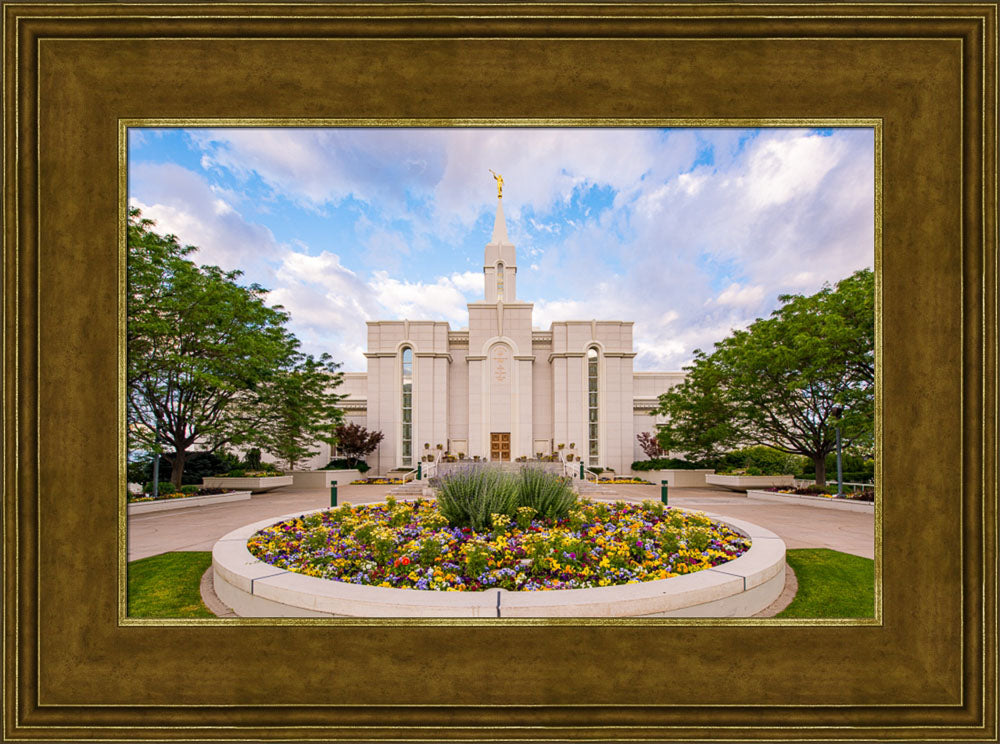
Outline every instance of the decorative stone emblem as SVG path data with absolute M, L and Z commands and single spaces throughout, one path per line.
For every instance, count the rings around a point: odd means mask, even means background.
M 503 383 L 507 381 L 508 375 L 508 360 L 506 354 L 506 349 L 502 346 L 498 346 L 494 351 L 494 378 L 496 382 Z

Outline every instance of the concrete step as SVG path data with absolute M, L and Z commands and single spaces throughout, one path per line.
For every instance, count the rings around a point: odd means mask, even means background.
M 616 496 L 618 492 L 613 485 L 607 484 L 595 484 L 591 482 L 583 481 L 576 481 L 575 484 L 580 495 L 585 496 L 599 495 L 602 496 Z

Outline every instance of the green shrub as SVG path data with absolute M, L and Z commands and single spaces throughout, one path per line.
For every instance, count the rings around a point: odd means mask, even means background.
M 362 474 L 370 470 L 370 466 L 363 460 L 353 460 L 346 458 L 336 458 L 330 460 L 328 464 L 320 469 L 327 470 L 333 470 L 356 469 Z
M 727 453 L 720 458 L 716 465 L 716 469 L 721 473 L 737 471 L 743 471 L 749 475 L 782 475 L 787 474 L 798 475 L 802 474 L 809 459 L 798 455 L 791 455 L 766 446 L 755 446 Z
M 182 481 L 182 485 L 201 484 L 203 478 L 227 473 L 231 469 L 241 466 L 238 458 L 224 451 L 215 453 L 196 451 L 191 451 L 186 454 Z M 128 481 L 136 483 L 144 483 L 152 481 L 153 459 L 152 455 L 146 455 L 128 465 Z M 172 455 L 165 454 L 160 457 L 159 477 L 169 476 L 172 466 Z
M 243 463 L 248 470 L 257 470 L 262 468 L 261 451 L 259 448 L 251 448 L 245 455 L 243 459 Z
M 566 480 L 562 476 L 537 468 L 526 467 L 521 469 L 518 496 L 518 505 L 532 507 L 540 517 L 552 520 L 564 519 L 576 501 L 576 496 Z
M 159 495 L 166 495 L 176 493 L 177 490 L 171 481 L 159 482 L 158 487 L 158 491 Z M 149 482 L 145 484 L 144 491 L 146 493 L 153 493 L 153 482 Z
M 807 493 L 819 494 L 836 493 L 836 485 L 819 486 L 819 485 L 814 484 L 805 487 L 802 489 L 798 489 L 800 492 L 803 491 Z
M 476 531 L 487 531 L 491 524 L 491 514 L 501 514 L 513 517 L 518 504 L 518 493 L 519 479 L 514 475 L 489 467 L 474 468 L 457 470 L 441 478 L 441 487 L 437 499 L 439 509 L 453 527 L 469 527 Z
M 696 469 L 706 467 L 704 463 L 693 463 L 682 459 L 672 458 L 656 458 L 651 460 L 636 461 L 632 463 L 631 469 L 638 472 L 655 470 L 670 469 Z
M 843 453 L 842 458 L 842 468 L 845 481 L 860 482 L 870 482 L 874 480 L 874 460 L 855 455 Z M 828 480 L 836 478 L 836 452 L 826 455 L 826 474 Z M 805 464 L 801 473 L 808 477 L 813 477 L 815 473 L 814 464 L 810 458 Z
M 190 494 L 197 493 L 199 489 L 198 485 L 191 484 L 187 485 L 182 485 L 179 492 L 186 494 Z

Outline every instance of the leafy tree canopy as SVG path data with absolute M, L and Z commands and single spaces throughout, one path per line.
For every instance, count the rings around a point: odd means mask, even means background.
M 784 295 L 779 298 L 783 304 L 769 318 L 756 320 L 747 330 L 738 330 L 717 344 L 710 355 L 697 349 L 685 382 L 660 396 L 658 412 L 670 418 L 657 437 L 664 450 L 678 451 L 698 460 L 714 459 L 735 446 L 766 445 L 786 453 L 809 456 L 815 464 L 817 482 L 825 484 L 825 458 L 835 447 L 835 427 L 840 427 L 844 446 L 859 451 L 871 450 L 874 439 L 874 276 L 870 270 L 863 270 L 812 295 Z
M 336 406 L 345 396 L 335 394 L 333 390 L 342 383 L 343 375 L 336 371 L 340 365 L 333 362 L 327 353 L 318 359 L 297 353 L 255 394 L 260 395 L 267 410 L 265 420 L 259 427 L 262 446 L 278 459 L 287 463 L 290 470 L 295 468 L 298 463 L 317 454 L 316 446 L 320 442 L 336 444 L 336 430 L 343 418 L 343 411 Z
M 264 445 L 268 438 L 262 427 L 275 408 L 275 390 L 281 388 L 281 376 L 304 362 L 297 352 L 298 341 L 285 327 L 289 317 L 280 307 L 265 304 L 266 290 L 257 284 L 239 285 L 240 271 L 227 272 L 213 266 L 198 266 L 187 257 L 197 249 L 179 244 L 175 236 L 155 233 L 154 224 L 135 209 L 129 211 L 127 285 L 127 378 L 130 448 L 172 452 L 171 481 L 181 485 L 186 454 L 197 441 L 198 449 L 211 452 L 228 445 Z

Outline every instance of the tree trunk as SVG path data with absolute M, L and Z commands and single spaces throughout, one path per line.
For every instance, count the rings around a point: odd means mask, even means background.
M 813 458 L 815 469 L 815 480 L 817 485 L 824 486 L 826 485 L 826 453 L 814 455 Z
M 182 479 L 186 454 L 185 452 L 178 450 L 174 453 L 171 474 L 171 481 L 176 488 L 179 490 L 182 484 Z

